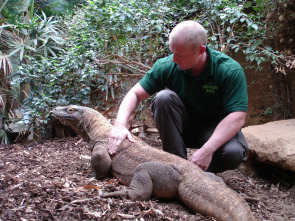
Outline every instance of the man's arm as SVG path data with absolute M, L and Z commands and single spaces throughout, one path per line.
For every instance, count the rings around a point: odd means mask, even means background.
M 246 114 L 246 112 L 240 111 L 237 112 L 233 112 L 226 116 L 217 126 L 214 132 L 210 138 L 200 149 L 193 153 L 193 155 L 188 160 L 199 166 L 202 170 L 206 171 L 208 168 L 211 162 L 213 153 L 224 144 L 236 135 L 238 132 L 243 126 L 245 122 Z
M 150 96 L 142 87 L 138 82 L 127 94 L 120 105 L 116 120 L 114 124 L 114 126 L 111 132 L 109 137 L 108 150 L 110 154 L 113 154 L 117 152 L 121 144 L 126 138 L 126 136 L 129 140 L 129 141 L 133 142 L 133 140 L 130 132 L 128 131 L 127 126 L 128 120 L 133 111 L 135 110 L 138 105 L 141 101 L 146 99 Z

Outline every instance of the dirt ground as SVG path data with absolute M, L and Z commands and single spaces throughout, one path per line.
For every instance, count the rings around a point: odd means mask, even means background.
M 177 200 L 163 200 L 154 198 L 148 201 L 132 201 L 128 199 L 100 198 L 99 193 L 103 191 L 112 191 L 123 188 L 113 177 L 102 180 L 96 180 L 90 166 L 90 154 L 86 143 L 77 136 L 73 138 L 54 139 L 40 143 L 32 143 L 24 145 L 17 144 L 11 145 L 0 145 L 0 221 L 11 220 L 101 220 L 215 220 L 192 212 Z M 291 174 L 276 171 L 276 174 L 284 174 L 278 178 L 274 178 L 268 175 L 270 168 L 255 168 L 251 163 L 241 165 L 238 169 L 217 174 L 222 177 L 228 186 L 245 198 L 257 220 L 295 220 L 295 187 L 289 182 Z M 154 137 L 146 137 L 146 141 L 153 146 L 160 147 L 159 140 Z

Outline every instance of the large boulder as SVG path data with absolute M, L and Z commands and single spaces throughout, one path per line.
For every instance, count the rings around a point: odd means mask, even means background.
M 295 119 L 288 120 L 284 120 L 271 122 L 261 125 L 249 126 L 242 129 L 243 134 L 244 134 L 249 146 L 250 150 L 250 154 L 254 155 L 258 161 L 270 164 L 277 166 L 286 170 L 295 171 Z

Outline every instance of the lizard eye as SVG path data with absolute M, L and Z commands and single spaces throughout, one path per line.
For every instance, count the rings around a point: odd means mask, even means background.
M 69 114 L 73 114 L 74 112 L 74 108 L 68 108 L 68 112 Z

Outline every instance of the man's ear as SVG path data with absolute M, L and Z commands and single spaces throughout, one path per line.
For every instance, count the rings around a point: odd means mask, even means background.
M 201 45 L 199 48 L 199 52 L 201 53 L 205 53 L 206 51 L 206 46 L 205 45 Z

